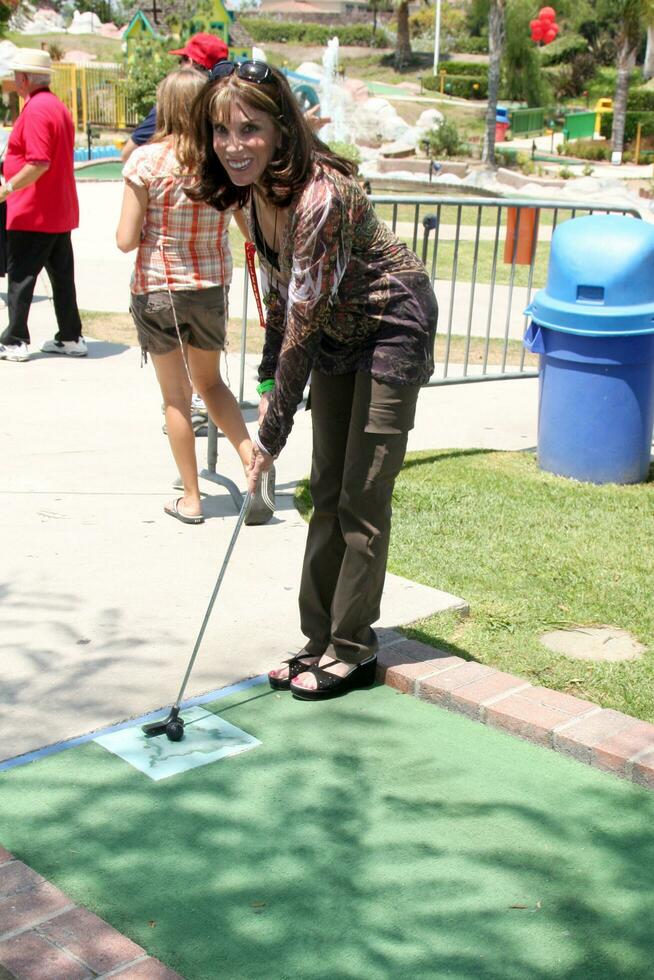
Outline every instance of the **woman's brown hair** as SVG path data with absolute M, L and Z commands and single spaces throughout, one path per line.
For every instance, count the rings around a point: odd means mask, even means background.
M 277 207 L 285 207 L 306 182 L 314 163 L 327 165 L 346 175 L 354 175 L 356 169 L 351 162 L 335 154 L 317 138 L 306 121 L 285 77 L 278 69 L 269 66 L 270 78 L 261 83 L 241 79 L 236 72 L 215 81 L 209 81 L 197 97 L 192 108 L 189 144 L 190 153 L 183 161 L 186 168 L 197 175 L 197 184 L 186 193 L 193 200 L 201 200 L 221 211 L 234 205 L 240 207 L 249 200 L 251 186 L 235 187 L 213 150 L 213 121 L 228 121 L 232 105 L 237 101 L 245 107 L 265 112 L 270 116 L 280 136 L 280 146 L 261 179 L 269 200 Z
M 156 103 L 156 128 L 151 142 L 162 142 L 172 136 L 175 155 L 181 161 L 186 160 L 190 153 L 189 121 L 192 107 L 195 100 L 206 82 L 206 75 L 191 67 L 183 67 L 168 74 L 158 85 Z

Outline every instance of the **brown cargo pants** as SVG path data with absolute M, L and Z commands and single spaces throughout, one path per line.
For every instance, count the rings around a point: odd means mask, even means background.
M 379 618 L 390 536 L 393 487 L 405 456 L 408 433 L 413 426 L 419 387 L 382 384 L 363 373 L 329 376 L 313 371 L 311 385 L 311 406 L 313 425 L 313 452 L 310 484 L 314 508 L 309 527 L 302 574 L 299 601 L 302 632 L 308 637 L 307 650 L 316 656 L 325 652 L 353 665 L 375 654 L 378 643 L 372 624 Z

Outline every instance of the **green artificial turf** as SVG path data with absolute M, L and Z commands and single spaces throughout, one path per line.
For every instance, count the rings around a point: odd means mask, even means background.
M 654 604 L 651 597 L 654 562 L 654 482 L 630 486 L 597 486 L 553 476 L 540 470 L 532 453 L 473 450 L 444 450 L 409 454 L 395 488 L 389 570 L 399 575 L 465 598 L 470 604 L 470 617 L 438 615 L 405 631 L 413 637 L 463 657 L 486 663 L 532 681 L 654 722 Z M 647 649 L 642 659 L 618 663 L 575 661 L 549 651 L 538 641 L 541 633 L 558 627 L 612 625 L 630 631 Z M 306 516 L 311 502 L 305 483 L 298 493 L 298 506 Z
M 0 774 L 0 840 L 15 854 L 189 980 L 270 980 L 484 978 L 495 980 L 646 980 L 654 955 L 654 794 L 381 686 L 321 705 L 298 702 L 263 685 L 214 703 L 221 716 L 263 740 L 261 748 L 156 784 L 93 743 Z
M 75 170 L 75 179 L 79 181 L 108 180 L 122 180 L 122 173 L 123 165 L 121 161 L 117 159 L 108 159 L 103 162 L 95 164 L 91 166 L 79 168 Z

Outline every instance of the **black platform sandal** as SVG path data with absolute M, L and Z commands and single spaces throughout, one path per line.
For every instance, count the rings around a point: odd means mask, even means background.
M 335 660 L 331 661 L 323 667 L 313 666 L 304 671 L 313 674 L 317 681 L 317 689 L 311 689 L 290 682 L 290 689 L 294 697 L 301 700 L 314 701 L 323 700 L 340 695 L 352 690 L 370 686 L 374 684 L 376 677 L 377 657 L 375 656 L 356 666 L 344 677 L 328 672 L 325 668 L 340 662 Z
M 305 663 L 306 659 L 315 660 L 319 660 L 322 655 L 314 656 L 303 651 L 298 654 L 282 662 L 288 665 L 288 677 L 284 678 L 277 678 L 268 673 L 268 680 L 271 687 L 275 690 L 289 690 L 291 685 L 291 681 L 301 673 L 305 672 L 315 665 Z

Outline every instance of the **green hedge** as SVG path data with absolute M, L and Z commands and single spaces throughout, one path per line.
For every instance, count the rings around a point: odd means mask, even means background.
M 449 46 L 451 50 L 457 53 L 478 54 L 488 54 L 488 41 L 487 37 L 476 37 L 470 36 L 468 37 L 458 37 L 452 40 Z
M 574 34 L 572 35 L 564 35 L 558 38 L 553 42 L 540 50 L 540 55 L 541 63 L 544 67 L 564 64 L 568 63 L 573 59 L 575 55 L 589 51 L 588 41 L 580 35 Z
M 563 156 L 593 161 L 602 161 L 609 160 L 611 156 L 611 144 L 603 141 L 588 139 L 580 139 L 572 143 L 564 142 L 558 150 L 559 154 Z
M 643 88 L 634 88 L 629 91 L 627 106 L 629 111 L 654 112 L 654 90 Z
M 367 24 L 354 24 L 341 27 L 320 25 L 312 23 L 289 22 L 255 17 L 240 17 L 239 21 L 255 42 L 290 42 L 325 45 L 333 36 L 337 36 L 342 46 L 368 46 L 380 48 L 391 46 L 386 32 L 379 28 L 373 33 L 372 26 Z
M 486 99 L 488 92 L 488 78 L 462 75 L 456 75 L 447 73 L 444 82 L 444 90 L 445 94 L 457 97 L 471 99 Z M 422 82 L 424 89 L 440 92 L 441 81 L 439 76 L 430 75 L 423 78 Z
M 475 80 L 479 77 L 488 78 L 488 65 L 473 62 L 449 61 L 441 61 L 439 64 L 439 71 L 444 70 L 449 74 L 460 76 L 475 76 Z
M 642 127 L 641 132 L 642 136 L 654 136 L 654 112 L 635 112 L 629 111 L 626 113 L 624 138 L 626 142 L 630 142 L 636 138 L 637 124 L 642 122 Z M 613 113 L 606 112 L 601 114 L 601 135 L 608 139 L 612 138 L 611 137 L 613 122 Z

